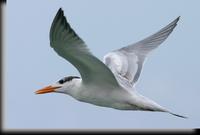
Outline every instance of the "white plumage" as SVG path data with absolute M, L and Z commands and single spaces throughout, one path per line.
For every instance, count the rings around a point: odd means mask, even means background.
M 184 118 L 186 117 L 179 115 L 170 112 L 166 109 L 153 101 L 139 94 L 135 89 L 135 85 L 139 78 L 142 68 L 144 62 L 149 52 L 158 47 L 169 35 L 173 30 L 177 24 L 179 17 L 172 22 L 168 25 L 156 33 L 136 43 L 111 52 L 105 55 L 103 62 L 102 62 L 91 53 L 87 47 L 85 43 L 75 32 L 71 27 L 67 21 L 61 8 L 60 8 L 55 17 L 52 24 L 50 31 L 50 44 L 52 48 L 56 51 L 58 55 L 62 57 L 74 65 L 81 75 L 81 78 L 74 76 L 66 77 L 60 80 L 56 83 L 35 92 L 39 94 L 50 92 L 55 92 L 67 94 L 71 96 L 80 101 L 89 103 L 100 106 L 109 107 L 122 110 L 133 110 L 154 111 L 167 112 L 176 116 Z

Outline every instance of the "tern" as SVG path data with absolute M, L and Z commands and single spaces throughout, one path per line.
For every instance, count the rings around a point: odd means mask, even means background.
M 149 53 L 160 45 L 170 34 L 176 26 L 180 16 L 173 21 L 165 27 L 160 30 L 156 33 L 140 41 L 122 48 L 110 52 L 104 56 L 103 61 L 101 61 L 91 53 L 86 44 L 71 27 L 66 18 L 62 9 L 60 8 L 57 13 L 52 23 L 50 30 L 50 45 L 55 51 L 58 55 L 62 57 L 68 61 L 80 72 L 81 78 L 77 76 L 68 76 L 61 79 L 57 82 L 42 89 L 36 91 L 36 94 L 41 94 L 53 92 L 58 93 L 62 93 L 67 94 L 79 101 L 88 103 L 93 104 L 99 106 L 112 108 L 120 110 L 132 110 L 149 111 L 166 112 L 179 117 L 186 118 L 185 116 L 180 115 L 173 113 L 165 108 L 161 106 L 154 101 L 148 98 L 143 96 L 137 92 L 135 86 L 139 78 L 144 62 L 146 58 Z

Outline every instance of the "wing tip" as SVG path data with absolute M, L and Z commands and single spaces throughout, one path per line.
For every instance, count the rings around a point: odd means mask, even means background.
M 171 23 L 172 25 L 170 34 L 172 32 L 177 25 L 178 21 L 179 21 L 181 16 L 179 16 Z M 169 23 L 169 25 L 170 25 L 170 24 Z
M 181 16 L 179 16 L 175 19 L 176 21 L 177 23 L 179 21 Z
M 53 20 L 53 24 L 52 22 L 53 26 L 60 18 L 64 16 L 64 12 L 61 7 L 60 7 L 57 12 Z
M 61 6 L 58 11 L 58 13 L 63 13 L 63 10 Z
M 62 7 L 60 7 L 57 12 L 55 16 L 51 25 L 50 32 L 49 36 L 50 34 L 50 40 L 54 38 L 55 36 L 55 34 L 53 34 L 55 31 L 56 27 L 60 21 L 61 20 L 66 19 L 64 15 L 64 11 L 63 11 Z
M 175 25 L 176 26 L 178 21 L 179 21 L 181 16 L 178 16 L 171 24 Z
M 60 7 L 58 11 L 62 11 L 62 7 Z
M 64 11 L 63 11 L 62 7 L 60 7 L 57 13 L 57 15 L 62 15 L 63 16 L 64 15 Z

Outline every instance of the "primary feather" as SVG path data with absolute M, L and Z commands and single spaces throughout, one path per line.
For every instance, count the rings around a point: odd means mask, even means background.
M 128 85 L 132 88 L 137 81 L 140 75 L 143 65 L 144 62 L 146 58 L 147 54 L 159 46 L 170 34 L 173 30 L 177 24 L 179 17 L 165 27 L 160 30 L 154 34 L 140 41 L 122 48 L 111 52 L 104 56 L 104 62 L 119 79 L 118 80 L 123 86 L 122 82 L 126 81 L 126 84 L 130 84 Z

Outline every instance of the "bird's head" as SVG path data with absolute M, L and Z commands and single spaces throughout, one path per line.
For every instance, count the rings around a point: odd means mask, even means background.
M 77 85 L 80 81 L 80 77 L 74 76 L 67 76 L 69 77 L 65 77 L 61 79 L 57 82 L 54 84 L 50 85 L 46 87 L 36 91 L 35 93 L 38 94 L 43 94 L 53 92 L 63 93 L 70 94 L 70 91 L 73 91 L 77 86 Z

